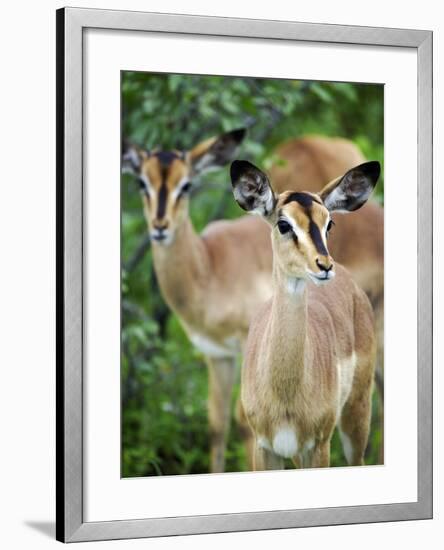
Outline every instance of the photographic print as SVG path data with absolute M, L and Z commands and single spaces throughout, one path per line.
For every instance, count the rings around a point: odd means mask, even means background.
M 432 257 L 432 35 L 430 31 L 73 8 L 57 10 L 57 368 L 56 539 L 66 542 L 119 539 L 423 519 L 432 518 Z M 417 269 L 404 270 L 400 286 L 399 267 L 414 245 Z M 409 220 L 409 239 L 399 239 L 399 227 Z M 410 425 L 411 437 L 403 438 L 399 425 Z
M 135 72 L 123 71 L 121 77 L 122 169 L 121 190 L 121 477 L 197 474 L 292 468 L 383 464 L 384 317 L 384 85 L 373 84 Z

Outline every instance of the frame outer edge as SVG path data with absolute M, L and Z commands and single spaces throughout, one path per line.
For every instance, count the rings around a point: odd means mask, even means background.
M 168 32 L 235 37 L 262 38 L 287 40 L 315 41 L 334 43 L 392 46 L 417 47 L 427 36 L 429 31 L 410 29 L 404 29 L 297 22 L 193 15 L 141 12 L 121 10 L 106 10 L 82 8 L 67 8 L 67 12 L 82 21 L 83 27 L 143 31 Z M 104 15 L 106 15 L 106 22 L 104 25 Z
M 433 352 L 433 35 L 430 31 L 418 49 L 418 246 L 418 409 L 418 500 L 424 518 L 433 518 Z
M 64 164 L 64 95 L 65 91 L 64 82 L 64 20 L 65 16 L 64 9 L 56 10 L 56 412 L 56 540 L 64 541 L 65 533 L 64 525 L 65 521 L 64 451 L 64 370 L 64 285 L 63 281 L 64 271 L 64 240 L 63 236 L 64 226 L 64 180 L 63 176 Z
M 374 28 L 275 21 L 267 21 L 106 10 L 66 8 L 57 11 L 57 71 L 57 85 L 63 83 L 63 95 L 58 85 L 57 107 L 57 231 L 63 230 L 63 242 L 58 236 L 57 261 L 57 320 L 63 319 L 64 327 L 57 322 L 57 389 L 63 388 L 63 397 L 58 396 L 58 405 L 63 403 L 63 416 L 57 409 L 57 480 L 63 478 L 63 487 L 57 489 L 57 539 L 66 542 L 241 531 L 430 518 L 432 514 L 432 457 L 431 453 L 432 435 L 431 399 L 432 379 L 431 329 L 432 283 L 430 268 L 432 261 L 432 164 L 432 89 L 432 33 L 428 31 Z M 83 347 L 83 209 L 82 154 L 83 126 L 82 121 L 83 73 L 82 31 L 87 27 L 145 31 L 312 41 L 336 43 L 409 47 L 418 48 L 418 176 L 422 194 L 428 195 L 423 210 L 418 208 L 419 287 L 418 298 L 418 410 L 418 502 L 381 505 L 340 507 L 327 509 L 273 511 L 254 513 L 94 522 L 83 523 L 83 428 L 82 405 Z
M 63 283 L 64 313 L 64 356 L 63 377 L 64 401 L 63 405 L 64 421 L 64 438 L 63 442 L 64 462 L 64 489 L 65 495 L 63 525 L 63 542 L 70 541 L 83 522 L 83 415 L 82 406 L 83 344 L 83 233 L 82 136 L 83 132 L 82 117 L 83 86 L 82 73 L 82 26 L 78 18 L 73 16 L 73 10 L 64 9 L 64 43 L 57 46 L 63 48 L 64 72 L 62 76 L 64 84 L 64 111 L 63 115 L 64 133 L 62 146 L 64 153 L 64 168 L 59 184 L 63 186 L 64 245 L 63 249 L 64 265 Z M 61 532 L 61 526 L 56 532 Z M 58 452 L 62 452 L 59 445 Z
M 268 512 L 229 514 L 220 514 L 205 516 L 185 516 L 181 517 L 132 520 L 109 521 L 84 523 L 74 535 L 71 541 L 82 542 L 94 540 L 115 540 L 129 538 L 139 538 L 204 534 L 283 529 L 308 527 L 412 520 L 419 519 L 426 519 L 421 514 L 417 503 L 396 504 L 317 509 L 289 510 Z

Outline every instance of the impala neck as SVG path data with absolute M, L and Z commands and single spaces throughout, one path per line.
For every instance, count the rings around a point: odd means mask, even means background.
M 202 239 L 196 232 L 189 217 L 176 229 L 175 237 L 172 243 L 166 246 L 152 241 L 154 265 L 158 281 L 165 299 L 170 307 L 184 320 L 192 323 L 194 319 L 193 305 L 201 302 L 200 298 L 205 291 L 205 286 L 209 278 L 210 261 L 207 249 Z
M 287 379 L 297 383 L 303 381 L 306 370 L 308 357 L 307 318 L 307 292 L 305 279 L 289 279 L 275 264 L 273 272 L 274 288 L 268 338 L 270 358 L 268 363 L 271 367 L 271 374 L 276 384 L 284 388 L 289 386 L 282 385 Z

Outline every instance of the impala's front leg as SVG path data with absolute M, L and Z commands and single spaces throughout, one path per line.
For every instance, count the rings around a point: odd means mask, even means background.
M 330 467 L 330 440 L 326 441 L 323 441 L 317 444 L 313 452 L 311 460 L 310 468 L 315 468 Z
M 210 438 L 211 460 L 210 471 L 214 473 L 224 471 L 225 461 L 225 449 L 230 426 L 231 398 L 235 378 L 236 368 L 236 362 L 234 358 L 213 358 L 207 357 L 207 361 L 209 373 L 208 412 L 209 420 Z
M 249 424 L 243 407 L 241 398 L 239 397 L 236 404 L 236 420 L 238 424 L 239 433 L 245 445 L 247 466 L 247 471 L 253 471 L 254 469 L 255 440 L 254 434 Z
M 273 452 L 266 449 L 256 444 L 254 460 L 254 471 L 269 470 L 280 470 L 284 469 L 284 462 L 283 458 L 277 455 Z

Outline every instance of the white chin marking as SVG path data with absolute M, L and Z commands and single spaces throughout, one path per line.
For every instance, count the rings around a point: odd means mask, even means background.
M 328 278 L 320 278 L 315 275 L 309 272 L 310 278 L 315 285 L 320 286 L 321 286 L 329 282 L 335 277 L 335 272 L 330 270 Z
M 156 244 L 155 245 L 163 247 L 167 247 L 172 244 L 172 239 L 167 239 L 159 240 L 153 239 L 152 242 Z
M 165 238 L 161 239 L 157 239 L 151 233 L 151 242 L 157 244 L 155 245 L 164 246 L 168 246 L 172 244 L 173 240 L 173 236 L 172 234 L 168 234 Z
M 273 441 L 273 451 L 278 455 L 284 458 L 290 458 L 296 456 L 298 449 L 298 445 L 296 435 L 293 429 L 289 427 L 285 427 L 278 430 L 275 435 Z

